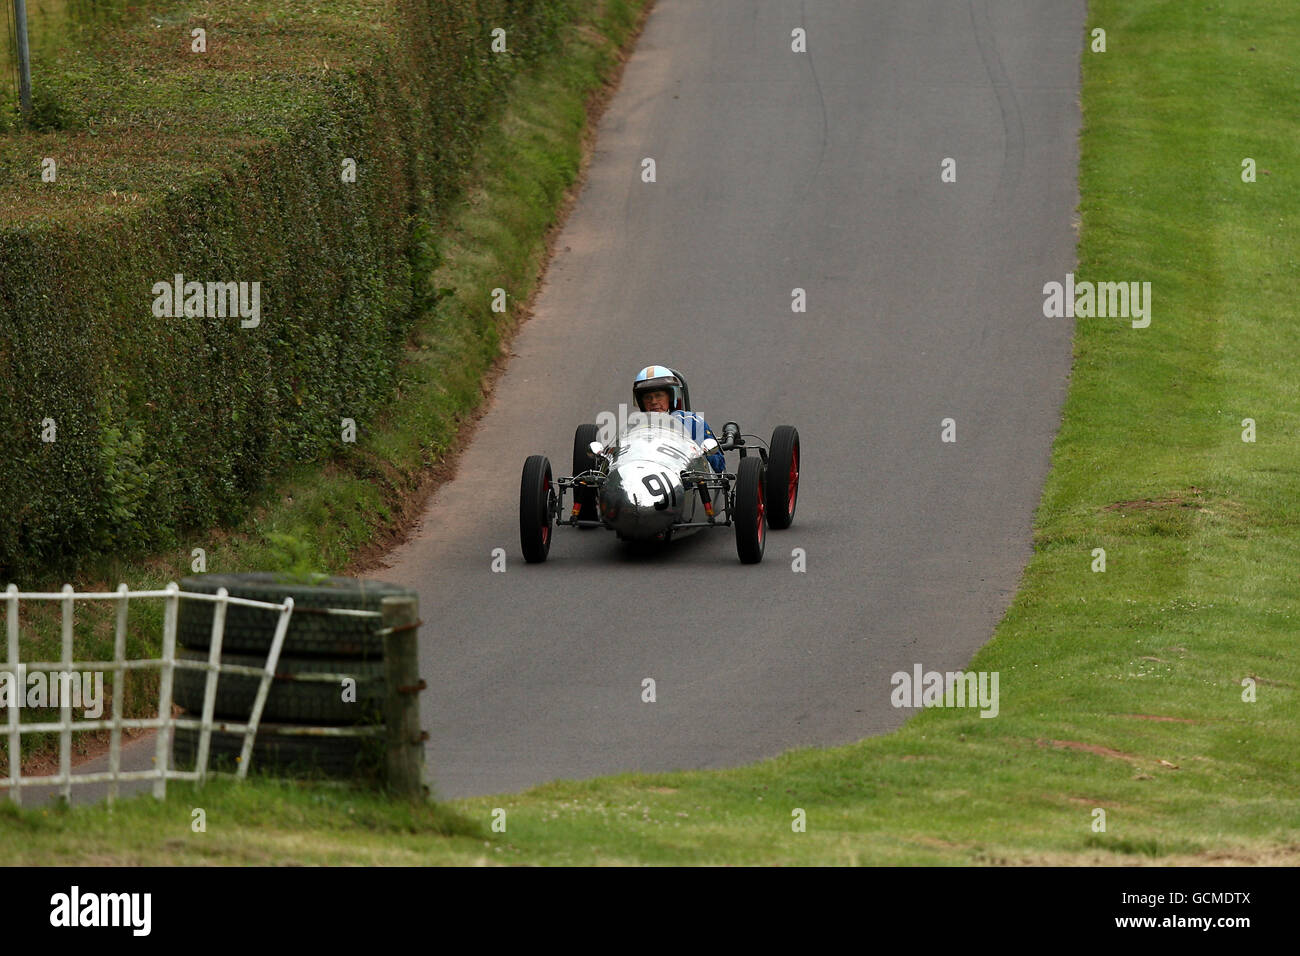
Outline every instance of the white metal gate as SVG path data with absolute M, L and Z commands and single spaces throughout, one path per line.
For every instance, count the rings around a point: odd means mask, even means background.
M 255 736 L 293 610 L 293 598 L 286 597 L 281 604 L 231 597 L 223 587 L 214 594 L 182 592 L 174 581 L 163 590 L 131 592 L 124 583 L 116 592 L 76 592 L 67 584 L 60 593 L 20 592 L 12 583 L 0 598 L 7 603 L 7 663 L 0 665 L 0 674 L 11 673 L 11 685 L 22 694 L 27 670 L 67 675 L 79 671 L 113 672 L 111 718 L 73 721 L 71 703 L 66 693 L 60 696 L 58 721 L 25 723 L 21 719 L 19 701 L 12 700 L 8 709 L 8 792 L 10 800 L 21 805 L 24 786 L 59 786 L 65 799 L 71 796 L 72 785 L 108 782 L 108 802 L 117 798 L 119 781 L 152 780 L 154 797 L 165 798 L 167 780 L 201 781 L 206 778 L 218 673 L 241 673 L 262 678 L 251 714 L 245 724 L 222 720 L 222 729 L 245 734 L 236 777 L 245 778 L 250 765 Z M 259 668 L 220 662 L 227 607 L 232 603 L 279 614 L 265 667 Z M 57 662 L 22 662 L 18 651 L 20 601 L 54 601 L 62 603 L 62 659 Z M 74 606 L 77 601 L 117 601 L 113 661 L 73 661 Z M 165 602 L 161 658 L 126 660 L 125 656 L 129 600 L 159 599 Z M 208 662 L 176 659 L 177 622 L 180 600 L 215 601 Z M 122 717 L 123 671 L 153 667 L 161 668 L 158 715 L 149 719 Z M 21 765 L 21 734 L 58 731 L 60 735 L 58 774 L 50 776 L 23 776 Z M 73 774 L 71 768 L 72 732 L 110 728 L 109 772 Z M 173 676 L 177 666 L 207 671 L 202 717 L 173 717 Z M 122 728 L 157 728 L 155 768 L 141 771 L 122 771 L 120 765 Z M 194 771 L 172 770 L 168 764 L 174 727 L 199 728 L 200 735 Z

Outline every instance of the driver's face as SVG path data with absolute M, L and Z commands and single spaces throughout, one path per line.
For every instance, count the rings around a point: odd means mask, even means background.
M 661 390 L 655 390 L 644 393 L 644 404 L 646 412 L 669 412 L 669 395 L 667 391 Z

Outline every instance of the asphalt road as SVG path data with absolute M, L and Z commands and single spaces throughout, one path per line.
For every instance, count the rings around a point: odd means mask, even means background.
M 1073 269 L 1082 0 L 818 0 L 659 0 L 599 130 L 587 184 L 560 239 L 533 317 L 515 340 L 511 362 L 454 479 L 435 495 L 418 535 L 377 576 L 420 589 L 428 761 L 438 794 L 449 797 L 514 790 L 555 778 L 737 765 L 799 746 L 843 743 L 896 728 L 913 712 L 890 705 L 892 672 L 961 668 L 988 638 L 1018 584 L 1069 371 L 1070 324 L 1042 317 L 1042 285 Z M 566 474 L 574 427 L 629 400 L 632 375 L 651 362 L 676 366 L 689 377 L 695 406 L 717 429 L 728 418 L 763 436 L 783 422 L 801 430 L 804 484 L 793 528 L 771 533 L 764 564 L 740 566 L 731 531 L 703 532 L 651 558 L 629 556 L 609 532 L 558 530 L 549 563 L 527 567 L 519 553 L 516 505 L 525 456 L 544 452 Z M 791 52 L 792 28 L 806 29 L 808 53 Z M 657 183 L 641 182 L 642 158 L 656 159 Z M 942 419 L 955 418 L 957 442 L 940 442 Z M 956 159 L 957 182 L 941 183 L 941 161 Z M 806 289 L 807 313 L 791 312 L 793 288 Z M 508 552 L 507 572 L 491 571 L 492 549 Z M 806 551 L 807 573 L 792 572 L 792 548 Z M 656 680 L 656 702 L 641 701 L 645 677 Z

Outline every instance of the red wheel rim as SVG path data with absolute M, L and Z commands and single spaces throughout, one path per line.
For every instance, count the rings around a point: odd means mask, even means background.
M 794 511 L 799 479 L 799 449 L 797 443 L 792 451 L 788 493 L 787 514 L 792 514 Z
M 543 497 L 545 504 L 545 509 L 543 517 L 542 544 L 548 544 L 551 532 L 550 519 L 550 477 L 548 475 L 544 477 L 543 488 Z
M 765 506 L 764 493 L 761 482 L 758 486 L 757 505 L 757 535 L 759 543 L 763 544 L 765 533 Z

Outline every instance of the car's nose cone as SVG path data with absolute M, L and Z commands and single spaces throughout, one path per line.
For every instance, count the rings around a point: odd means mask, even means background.
M 602 517 L 617 531 L 626 536 L 638 538 L 653 537 L 671 527 L 677 520 L 676 508 L 671 507 L 672 487 L 664 487 L 664 477 L 661 466 L 655 462 L 623 462 L 611 469 L 600 495 Z

